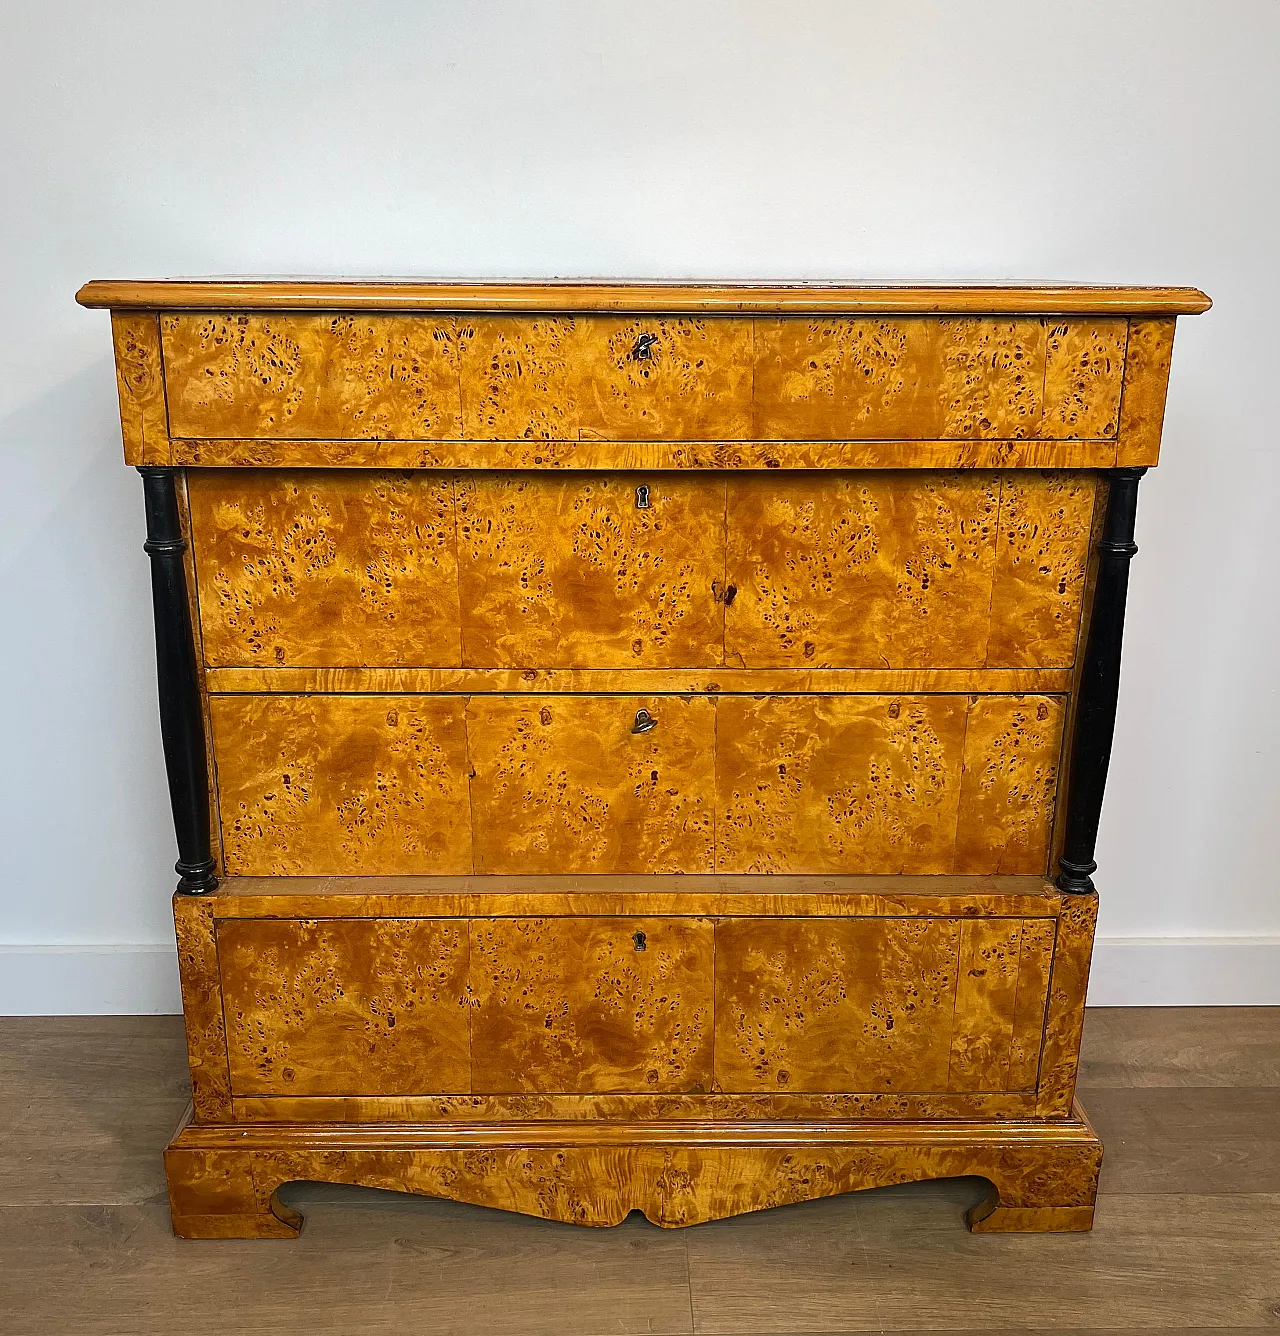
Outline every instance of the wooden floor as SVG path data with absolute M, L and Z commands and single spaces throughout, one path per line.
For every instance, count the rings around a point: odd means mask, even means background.
M 170 1236 L 159 1154 L 187 1099 L 179 1021 L 174 1018 L 0 1019 L 0 1332 L 197 1336 L 201 1333 L 522 1333 L 743 1333 L 965 1331 L 1271 1330 L 1280 1329 L 1280 1009 L 1094 1010 L 1088 1019 L 1083 1099 L 1107 1146 L 1095 1231 L 1090 1235 L 970 1236 L 961 1211 L 984 1195 L 977 1179 L 877 1190 L 668 1233 L 634 1216 L 614 1230 L 585 1230 L 458 1205 L 354 1189 L 295 1185 L 284 1196 L 305 1210 L 307 1225 L 297 1242 L 181 1242 Z

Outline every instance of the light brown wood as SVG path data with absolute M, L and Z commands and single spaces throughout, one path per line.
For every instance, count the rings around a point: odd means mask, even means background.
M 733 1128 L 535 1123 L 490 1130 L 469 1125 L 376 1130 L 298 1126 L 180 1129 L 166 1154 L 175 1232 L 185 1237 L 281 1237 L 296 1232 L 298 1221 L 278 1200 L 279 1185 L 301 1178 L 411 1191 L 587 1225 L 615 1225 L 636 1208 L 655 1224 L 673 1227 L 874 1186 L 962 1174 L 980 1174 L 995 1185 L 990 1200 L 970 1214 L 974 1230 L 1086 1230 L 1091 1224 L 1102 1145 L 1079 1111 L 1073 1120 L 1007 1125 L 1001 1130 L 975 1123 L 823 1127 L 801 1124 L 741 1124 Z
M 573 311 L 731 312 L 736 311 L 829 311 L 885 313 L 1146 313 L 1193 314 L 1209 310 L 1211 300 L 1195 288 L 1033 284 L 949 285 L 945 284 L 709 283 L 613 282 L 609 281 L 443 282 L 409 278 L 359 279 L 229 279 L 101 280 L 86 283 L 77 294 L 78 303 L 92 307 L 197 310 L 268 310 Z
M 188 477 L 205 661 L 211 665 L 338 665 L 422 663 L 444 666 L 461 664 L 453 481 L 447 474 L 363 474 L 354 488 L 345 477 L 315 470 L 287 473 L 191 470 Z
M 536 693 L 639 695 L 883 694 L 1065 693 L 1073 687 L 1073 670 L 1028 668 L 904 669 L 715 668 L 708 671 L 656 669 L 312 668 L 214 668 L 204 674 L 214 694 L 387 694 L 410 693 L 491 694 Z
M 1120 438 L 1116 460 L 1117 467 L 1155 466 L 1158 462 L 1168 380 L 1171 364 L 1175 322 L 1173 318 L 1161 318 L 1130 321 L 1129 346 L 1125 369 Z
M 721 479 L 696 476 L 543 475 L 476 473 L 457 478 L 457 520 L 463 663 L 477 668 L 614 668 L 719 666 L 724 652 L 723 596 L 725 487 Z M 641 486 L 646 507 L 636 504 Z
M 222 921 L 219 926 L 218 943 L 231 1082 L 235 1095 L 308 1095 L 413 1094 L 425 1089 L 468 1092 L 472 1076 L 468 989 L 469 947 L 466 924 L 432 919 Z
M 715 735 L 715 700 L 705 697 L 472 697 L 466 708 L 467 743 L 472 771 L 470 794 L 476 873 L 620 873 L 709 872 L 714 870 L 715 784 L 710 748 Z M 634 733 L 634 723 L 641 709 L 659 722 L 650 732 Z
M 654 470 L 909 469 L 1104 469 L 1116 466 L 1117 440 L 991 440 L 673 441 L 456 441 L 185 439 L 170 439 L 167 462 L 176 466 L 376 469 L 399 468 L 502 470 Z
M 125 462 L 134 466 L 168 463 L 170 449 L 158 320 L 155 314 L 112 312 L 112 332 Z
M 634 1207 L 670 1226 L 893 1182 L 977 1173 L 996 1190 L 969 1218 L 976 1231 L 1087 1230 L 1101 1147 L 1073 1099 L 1097 902 L 1044 881 L 1064 841 L 1063 769 L 1070 755 L 1110 469 L 1156 462 L 1175 315 L 1208 308 L 1194 288 L 279 281 L 88 284 L 79 299 L 112 307 L 127 461 L 186 469 L 176 485 L 222 887 L 175 910 L 195 1107 L 168 1156 L 174 1227 L 190 1237 L 291 1236 L 299 1224 L 276 1190 L 296 1177 L 393 1188 L 585 1223 L 615 1223 Z
M 706 918 L 662 919 L 640 918 L 473 919 L 471 926 L 472 962 L 470 994 L 474 1003 L 472 1088 L 476 1094 L 532 1093 L 699 1092 L 710 1089 L 712 1078 L 712 923 Z
M 228 874 L 281 875 L 472 871 L 471 829 L 469 816 L 467 734 L 461 698 L 445 696 L 221 696 L 210 701 L 219 783 L 219 806 Z

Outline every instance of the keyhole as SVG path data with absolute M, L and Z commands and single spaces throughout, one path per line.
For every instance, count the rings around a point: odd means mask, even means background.
M 647 950 L 646 936 L 643 931 L 638 931 L 633 934 L 633 939 L 634 948 L 638 953 Z
M 652 350 L 657 341 L 657 335 L 646 332 L 639 335 L 632 351 L 632 360 L 649 360 L 652 356 Z
M 641 510 L 650 508 L 650 486 L 641 484 L 636 489 L 636 508 Z

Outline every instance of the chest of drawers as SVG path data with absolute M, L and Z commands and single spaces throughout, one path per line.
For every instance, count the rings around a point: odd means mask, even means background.
M 180 855 L 174 905 L 194 1103 L 165 1155 L 176 1231 L 190 1237 L 291 1236 L 300 1224 L 276 1191 L 297 1178 L 398 1188 L 587 1224 L 612 1224 L 634 1209 L 671 1226 L 874 1185 L 974 1173 L 993 1185 L 969 1220 L 979 1230 L 1088 1229 L 1102 1149 L 1073 1093 L 1096 906 L 1093 853 L 1110 747 L 1138 479 L 1157 459 L 1175 316 L 1208 308 L 1196 290 L 175 281 L 88 284 L 79 300 L 111 310 L 126 460 L 143 474 L 155 606 L 162 733 Z

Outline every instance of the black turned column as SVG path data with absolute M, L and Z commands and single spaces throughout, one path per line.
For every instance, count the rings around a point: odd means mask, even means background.
M 1078 690 L 1070 770 L 1065 837 L 1057 885 L 1064 892 L 1087 894 L 1096 890 L 1090 875 L 1097 869 L 1094 852 L 1114 733 L 1130 560 L 1138 550 L 1134 540 L 1138 483 L 1146 468 L 1126 468 L 1110 471 L 1110 491 L 1101 540 L 1092 612 Z
M 178 892 L 194 894 L 212 891 L 218 885 L 210 847 L 207 760 L 183 557 L 186 547 L 180 528 L 173 468 L 141 467 L 148 538 L 143 546 L 151 562 L 161 732 L 179 856 L 175 869 L 179 874 Z

